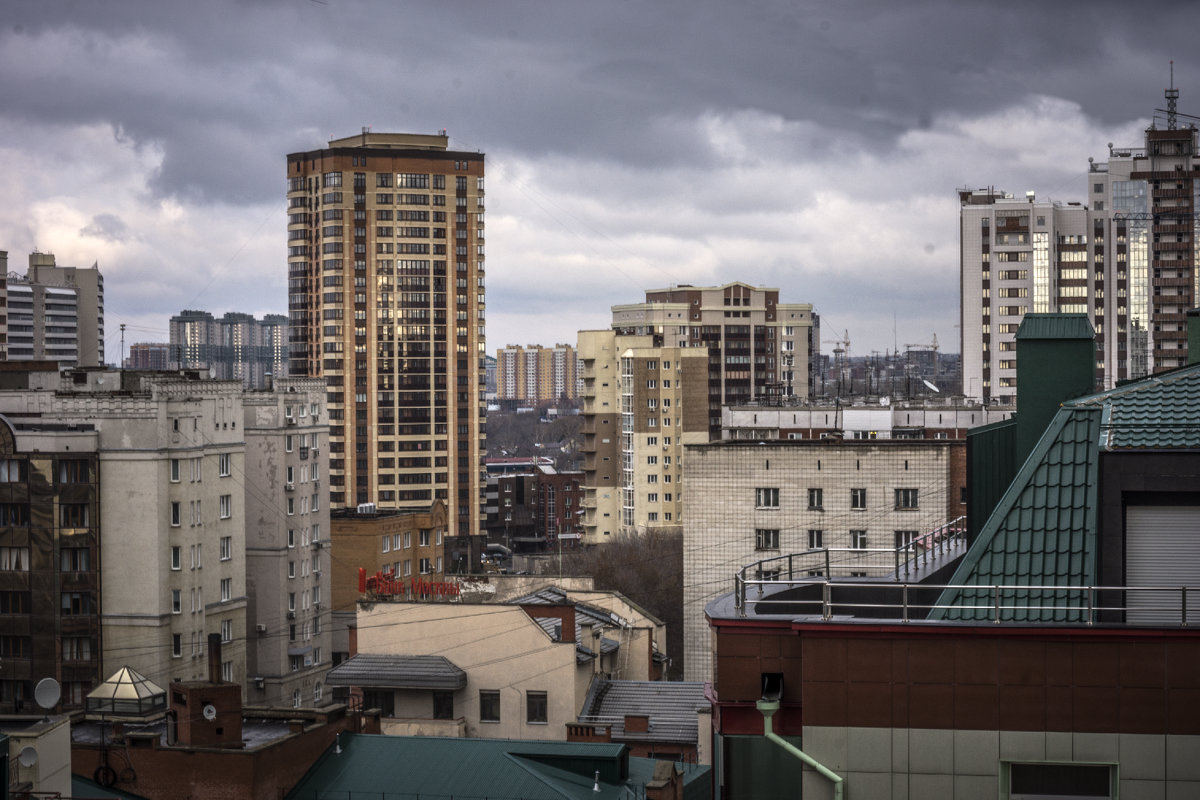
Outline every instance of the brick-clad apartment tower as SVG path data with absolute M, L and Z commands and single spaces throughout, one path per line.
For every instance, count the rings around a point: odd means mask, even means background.
M 380 508 L 427 509 L 435 499 L 447 502 L 451 536 L 479 535 L 483 530 L 484 374 L 484 154 L 449 151 L 447 135 L 364 133 L 330 142 L 327 148 L 287 155 L 290 375 L 325 379 L 331 428 L 329 474 L 331 508 L 373 503 Z

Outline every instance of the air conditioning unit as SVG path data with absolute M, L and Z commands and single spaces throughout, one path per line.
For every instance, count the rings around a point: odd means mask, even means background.
M 314 540 L 311 545 L 316 549 L 320 549 L 324 548 L 325 544 L 325 540 Z
M 294 416 L 287 416 L 285 419 L 286 424 L 291 426 L 295 426 L 298 422 Z
M 291 492 L 295 490 L 295 484 L 290 482 L 285 484 L 285 491 Z
M 265 634 L 267 631 L 267 624 L 256 624 L 256 631 L 261 634 Z
M 315 601 L 313 604 L 313 608 L 319 610 L 321 605 L 320 601 Z
M 315 457 L 319 455 L 320 454 L 320 450 L 316 447 L 312 447 L 311 450 L 311 455 Z
M 296 612 L 294 611 L 288 611 L 287 614 L 287 618 L 290 620 L 294 620 L 296 617 Z
M 314 569 L 312 574 L 319 577 L 322 573 L 323 572 L 319 569 Z

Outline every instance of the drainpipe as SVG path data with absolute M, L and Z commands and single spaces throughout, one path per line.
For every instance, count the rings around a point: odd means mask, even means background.
M 844 778 L 838 775 L 772 731 L 772 718 L 778 709 L 780 704 L 778 700 L 759 700 L 756 704 L 757 709 L 762 713 L 764 721 L 764 736 L 815 770 L 833 783 L 835 800 L 842 800 Z

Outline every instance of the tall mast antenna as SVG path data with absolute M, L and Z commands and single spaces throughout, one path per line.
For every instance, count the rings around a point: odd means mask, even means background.
M 1165 97 L 1167 101 L 1167 122 L 1168 130 L 1177 130 L 1176 111 L 1176 105 L 1179 94 L 1179 90 L 1174 88 L 1173 77 L 1173 59 L 1170 62 L 1170 87 L 1165 92 Z

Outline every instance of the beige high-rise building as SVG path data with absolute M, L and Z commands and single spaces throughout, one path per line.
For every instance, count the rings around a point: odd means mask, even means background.
M 451 536 L 479 535 L 483 527 L 484 381 L 485 377 L 484 154 L 448 150 L 447 135 L 364 133 L 331 141 L 327 148 L 287 156 L 290 375 L 323 378 L 327 388 L 331 433 L 329 483 L 331 505 L 337 508 L 373 503 L 382 509 L 426 509 L 438 498 L 447 503 Z
M 1196 215 L 1200 181 L 1200 157 L 1196 126 L 1179 124 L 1175 111 L 1178 89 L 1166 93 L 1167 111 L 1146 130 L 1142 147 L 1108 147 L 1108 162 L 1089 159 L 1085 201 L 1065 202 L 1038 198 L 1034 191 L 1018 197 L 994 189 L 960 190 L 962 385 L 966 396 L 986 402 L 1012 403 L 1016 392 L 1016 331 L 1026 312 L 1086 313 L 1095 330 L 1097 389 L 1110 388 L 1120 382 L 1187 364 L 1186 314 L 1200 296 L 1200 227 Z
M 584 485 L 583 542 L 593 545 L 618 532 L 638 533 L 653 529 L 682 529 L 683 517 L 681 478 L 685 446 L 720 438 L 722 407 L 791 396 L 810 397 L 819 324 L 810 304 L 779 304 L 777 290 L 732 283 L 717 287 L 681 287 L 647 292 L 645 303 L 614 306 L 612 330 L 579 332 L 578 349 L 582 372 L 581 402 L 584 419 Z
M 15 276 L 7 280 L 7 360 L 54 360 L 63 367 L 104 365 L 104 279 L 95 263 L 90 269 L 57 265 L 54 254 L 34 252 L 29 255 L 27 275 L 23 277 Z
M 496 387 L 498 400 L 532 403 L 552 403 L 564 398 L 575 399 L 578 395 L 578 358 L 574 347 L 568 344 L 556 344 L 553 348 L 533 344 L 524 347 L 512 345 L 496 350 Z

